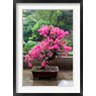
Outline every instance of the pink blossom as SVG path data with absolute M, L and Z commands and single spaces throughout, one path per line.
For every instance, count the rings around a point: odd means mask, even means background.
M 47 53 L 47 56 L 50 57 L 54 54 L 50 51 L 51 52 Z
M 29 54 L 27 54 L 24 59 L 24 62 L 30 62 L 31 60 L 31 56 L 30 58 Z
M 51 30 L 50 34 L 54 37 L 59 38 L 57 39 L 61 39 L 65 37 L 65 35 L 68 35 L 68 31 L 65 31 L 57 27 L 55 27 Z
M 45 56 L 42 54 L 40 54 L 40 58 L 44 59 Z
M 46 67 L 47 64 L 46 61 L 43 61 L 41 64 L 42 67 Z
M 64 53 L 60 55 L 68 57 L 68 55 L 65 51 Z
M 52 54 L 49 54 L 49 58 L 50 57 L 54 54 L 50 53 Z
M 56 44 L 53 46 L 52 45 L 52 49 L 55 49 L 60 50 L 59 46 Z
M 24 62 L 27 62 L 28 60 L 28 54 L 24 56 Z
M 47 27 L 49 26 L 44 25 L 37 31 L 41 33 L 39 34 L 45 37 L 47 36 L 49 28 Z
M 32 68 L 32 65 L 29 61 L 28 66 L 30 68 Z
M 65 35 L 69 35 L 69 32 L 67 31 L 64 32 Z
M 68 46 L 64 46 L 64 50 L 68 52 L 70 52 L 72 49 L 72 47 Z

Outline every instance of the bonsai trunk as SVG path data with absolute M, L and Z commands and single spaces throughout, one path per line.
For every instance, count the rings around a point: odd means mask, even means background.
M 48 61 L 50 61 L 52 60 L 55 59 L 55 56 L 56 56 L 56 52 L 53 52 L 53 54 L 52 57 L 48 57 L 48 59 L 45 58 L 46 60 L 44 61 L 46 63 L 45 66 L 42 66 L 42 64 L 41 64 L 41 69 L 45 69 L 45 68 L 48 68 Z M 44 64 L 43 65 L 44 65 Z

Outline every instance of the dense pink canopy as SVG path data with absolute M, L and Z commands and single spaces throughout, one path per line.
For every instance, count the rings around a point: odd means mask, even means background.
M 47 65 L 48 60 L 52 57 L 53 57 L 54 53 L 56 53 L 55 56 L 59 55 L 57 54 L 62 52 L 64 56 L 67 56 L 68 52 L 70 52 L 72 48 L 71 47 L 66 45 L 62 40 L 64 37 L 65 39 L 65 36 L 69 34 L 68 31 L 65 31 L 57 27 L 50 26 L 44 25 L 37 31 L 41 34 L 40 35 L 44 37 L 45 39 L 38 44 L 28 52 L 28 53 L 25 57 L 25 62 L 28 62 L 28 66 L 31 67 L 32 67 L 32 65 L 31 61 L 35 59 L 37 60 L 41 60 L 42 61 L 41 66 L 44 67 Z

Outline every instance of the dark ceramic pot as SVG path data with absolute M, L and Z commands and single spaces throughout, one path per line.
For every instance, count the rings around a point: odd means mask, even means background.
M 57 66 L 48 66 L 44 69 L 41 69 L 41 66 L 33 66 L 32 70 L 33 78 L 34 79 L 56 79 L 57 75 L 59 71 L 59 67 Z

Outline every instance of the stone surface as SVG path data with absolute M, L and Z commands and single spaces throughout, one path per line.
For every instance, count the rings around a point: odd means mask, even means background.
M 31 69 L 24 69 L 23 72 L 23 86 L 73 86 L 73 74 L 72 70 L 60 70 L 58 74 L 57 79 L 51 80 L 33 80 L 32 73 L 31 74 Z

